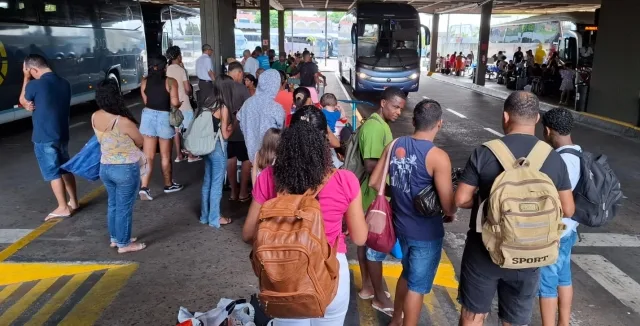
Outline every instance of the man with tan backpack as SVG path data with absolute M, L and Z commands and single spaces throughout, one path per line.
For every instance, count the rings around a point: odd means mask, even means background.
M 467 164 L 455 196 L 456 206 L 471 209 L 470 226 L 462 259 L 458 300 L 462 306 L 460 325 L 482 325 L 486 316 L 491 310 L 492 300 L 497 290 L 499 303 L 498 315 L 504 325 L 525 325 L 530 323 L 534 301 L 538 295 L 539 267 L 553 264 L 558 256 L 559 240 L 566 226 L 562 223 L 562 216 L 573 216 L 575 208 L 571 186 L 566 166 L 560 155 L 547 144 L 535 137 L 535 127 L 539 119 L 539 101 L 533 93 L 519 91 L 511 94 L 505 101 L 502 122 L 506 136 L 486 143 L 474 150 Z

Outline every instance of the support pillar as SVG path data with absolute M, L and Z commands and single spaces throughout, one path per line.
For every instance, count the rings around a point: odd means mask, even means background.
M 474 81 L 476 85 L 483 86 L 485 85 L 485 78 L 487 65 L 490 30 L 490 24 L 493 5 L 493 0 L 482 5 L 481 12 L 481 18 L 479 34 L 479 44 L 477 54 L 477 66 L 474 77 Z
M 202 44 L 208 44 L 212 46 L 213 50 L 212 58 L 214 69 L 217 75 L 222 74 L 226 58 L 232 57 L 235 58 L 235 43 L 234 28 L 227 28 L 234 25 L 233 19 L 234 15 L 232 3 L 224 0 L 200 0 L 200 6 L 201 28 L 201 38 Z
M 270 49 L 270 6 L 269 1 L 265 0 L 260 1 L 261 25 L 261 46 L 264 54 Z
M 438 51 L 438 42 L 439 24 L 439 20 L 440 14 L 434 14 L 432 17 L 431 36 L 430 59 L 429 72 L 436 72 L 437 67 Z
M 278 10 L 278 32 L 279 48 L 279 52 L 284 54 L 285 50 L 285 23 L 284 19 L 285 17 L 284 12 L 285 14 L 284 10 L 280 10 L 279 12 Z

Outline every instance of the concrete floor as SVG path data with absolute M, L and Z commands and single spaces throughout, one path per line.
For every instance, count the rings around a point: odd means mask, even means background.
M 89 194 L 87 205 L 73 217 L 57 224 L 9 257 L 5 262 L 40 262 L 85 264 L 91 262 L 110 264 L 137 264 L 137 270 L 119 284 L 122 288 L 113 299 L 105 303 L 106 310 L 97 312 L 97 325 L 174 325 L 178 309 L 181 305 L 197 312 L 214 308 L 220 298 L 247 298 L 257 291 L 256 280 L 248 260 L 250 247 L 241 241 L 240 234 L 247 205 L 227 202 L 226 192 L 222 205 L 222 212 L 235 220 L 233 224 L 217 230 L 198 223 L 203 162 L 174 164 L 174 179 L 187 187 L 181 192 L 167 195 L 162 193 L 158 161 L 156 167 L 151 188 L 156 197 L 154 201 L 137 203 L 135 208 L 133 234 L 149 246 L 140 253 L 120 255 L 108 247 L 105 216 L 106 196 L 99 182 L 78 181 L 80 196 Z M 621 181 L 627 199 L 619 216 L 607 227 L 593 230 L 582 228 L 583 233 L 605 233 L 602 238 L 613 239 L 607 247 L 581 246 L 574 249 L 575 254 L 603 256 L 609 264 L 595 266 L 596 271 L 573 264 L 575 291 L 573 324 L 584 326 L 619 325 L 636 325 L 640 314 L 635 287 L 640 280 L 640 251 L 636 235 L 640 233 L 640 190 L 634 186 L 640 182 L 640 156 L 637 142 L 579 125 L 574 129 L 574 141 L 590 151 L 607 154 Z M 500 116 L 502 101 L 423 76 L 419 92 L 411 93 L 405 110 L 400 119 L 391 126 L 395 137 L 411 133 L 411 114 L 413 106 L 425 97 L 436 99 L 447 109 L 444 114 L 445 124 L 435 143 L 448 152 L 455 167 L 463 167 L 471 151 L 480 144 L 496 137 L 491 130 L 501 132 Z M 30 137 L 30 120 L 1 126 L 0 131 L 0 212 L 0 230 L 33 230 L 41 226 L 44 217 L 55 205 L 49 186 L 42 181 L 33 153 Z M 456 325 L 455 292 L 436 287 L 434 296 L 437 304 L 425 304 L 421 325 Z M 92 135 L 89 119 L 94 107 L 90 104 L 74 107 L 69 152 L 75 154 Z M 461 212 L 457 222 L 447 226 L 445 251 L 457 272 L 468 224 L 468 212 Z M 385 325 L 389 319 L 378 314 L 371 314 L 366 302 L 355 300 L 355 284 L 346 325 Z M 2 321 L 2 317 L 18 300 L 16 292 L 3 303 L 2 293 L 8 288 L 0 275 L 0 325 L 11 324 Z M 18 321 L 28 321 L 47 301 L 40 298 L 18 315 Z M 334 93 L 340 99 L 354 96 L 347 90 L 347 95 L 332 74 L 326 91 Z M 138 117 L 142 108 L 138 94 L 129 94 L 126 100 Z M 16 242 L 7 240 L 0 245 L 0 250 L 16 248 Z M 368 116 L 374 108 L 359 107 L 362 116 Z M 375 96 L 361 95 L 359 99 L 377 103 Z M 497 325 L 495 310 L 486 324 Z M 387 277 L 390 289 L 395 289 L 394 278 Z M 532 325 L 540 325 L 540 319 L 536 311 Z M 355 250 L 350 247 L 349 259 L 355 259 Z M 616 279 L 607 280 L 606 275 L 623 275 Z M 611 234 L 630 235 L 622 240 Z

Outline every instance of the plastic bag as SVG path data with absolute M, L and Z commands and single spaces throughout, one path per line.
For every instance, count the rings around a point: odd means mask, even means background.
M 100 145 L 95 135 L 89 139 L 89 140 L 80 151 L 67 162 L 60 167 L 62 169 L 76 175 L 92 181 L 97 181 L 100 177 L 100 166 L 101 152 Z
M 402 259 L 403 257 L 402 250 L 398 239 L 396 242 L 390 253 L 394 258 L 398 259 Z
M 441 203 L 434 184 L 430 184 L 417 194 L 413 199 L 414 208 L 424 216 L 427 217 L 431 217 L 438 216 L 442 217 L 444 214 L 442 210 Z M 452 170 L 452 178 L 454 193 L 457 188 L 458 181 L 462 173 L 462 169 L 456 168 Z
M 204 313 L 198 312 L 192 313 L 187 309 L 183 307 L 179 307 L 177 325 L 188 324 L 189 320 L 193 326 L 221 326 L 225 325 L 231 313 L 235 308 L 236 304 L 246 303 L 246 300 L 239 300 L 237 301 L 231 301 L 228 305 L 219 307 L 216 308 Z

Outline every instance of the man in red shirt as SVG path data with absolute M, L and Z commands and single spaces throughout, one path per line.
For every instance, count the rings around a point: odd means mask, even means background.
M 281 79 L 281 86 L 279 91 L 275 98 L 275 101 L 280 104 L 283 108 L 285 112 L 285 126 L 288 127 L 292 116 L 291 111 L 294 103 L 293 98 L 293 94 L 285 89 L 287 82 L 286 74 L 278 69 Z

